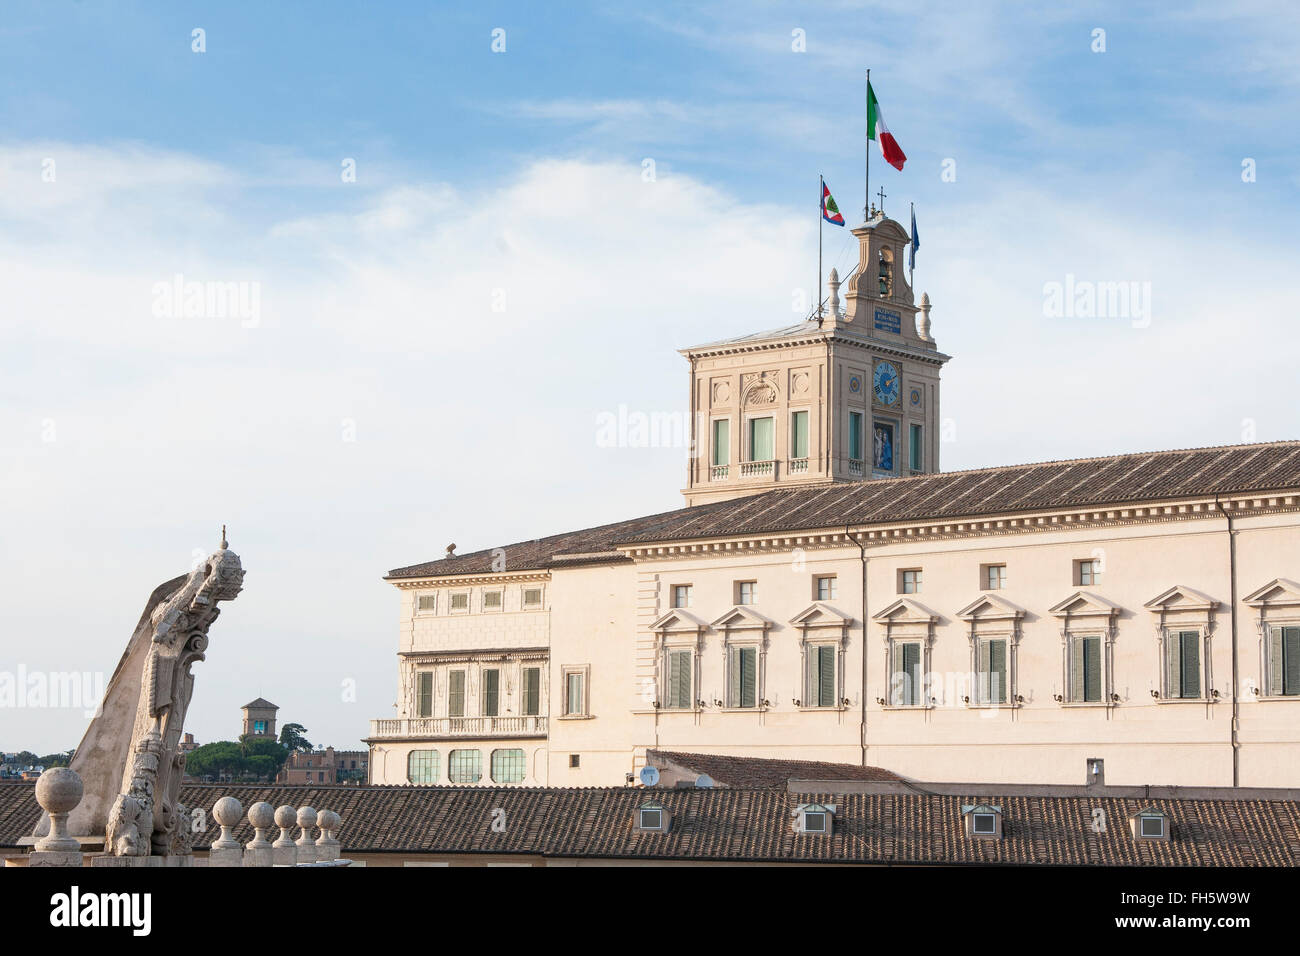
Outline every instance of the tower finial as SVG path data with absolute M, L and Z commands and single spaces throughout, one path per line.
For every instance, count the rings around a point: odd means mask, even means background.
M 226 550 L 228 547 L 226 526 L 223 522 L 221 534 L 220 550 Z
M 838 318 L 840 313 L 840 299 L 839 294 L 840 282 L 837 270 L 833 267 L 830 273 L 828 282 L 829 288 L 829 305 L 830 313 L 832 318 Z

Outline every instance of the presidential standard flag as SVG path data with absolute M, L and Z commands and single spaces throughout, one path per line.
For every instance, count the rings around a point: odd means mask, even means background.
M 829 190 L 825 185 L 823 180 L 822 187 L 822 217 L 826 221 L 839 226 L 845 226 L 845 221 L 836 204 Z
M 909 271 L 914 271 L 915 259 L 916 252 L 919 248 L 919 237 L 917 231 L 915 212 L 913 207 L 911 211 L 911 242 L 909 248 Z
M 868 131 L 868 138 L 878 141 L 884 159 L 890 164 L 901 171 L 907 158 L 888 128 L 880 111 L 879 104 L 869 81 L 868 83 L 867 97 Z

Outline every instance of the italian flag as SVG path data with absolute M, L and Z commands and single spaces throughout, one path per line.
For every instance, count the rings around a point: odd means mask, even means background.
M 868 138 L 878 141 L 884 160 L 899 170 L 903 169 L 906 157 L 884 121 L 874 91 L 868 81 L 867 100 L 867 120 Z

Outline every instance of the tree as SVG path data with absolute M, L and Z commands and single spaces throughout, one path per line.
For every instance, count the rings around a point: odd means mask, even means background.
M 195 777 L 226 774 L 236 777 L 265 778 L 272 781 L 289 756 L 289 751 L 275 741 L 253 737 L 246 737 L 237 742 L 227 741 L 214 742 L 198 747 L 187 755 L 186 772 Z
M 287 723 L 282 727 L 279 740 L 280 744 L 290 751 L 309 752 L 313 751 L 313 746 L 306 738 L 307 729 L 303 725 L 296 723 Z
M 69 751 L 65 752 L 50 754 L 36 758 L 34 762 L 47 768 L 58 767 L 65 767 L 69 765 L 74 751 Z

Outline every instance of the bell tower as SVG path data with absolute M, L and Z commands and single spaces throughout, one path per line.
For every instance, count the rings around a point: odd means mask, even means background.
M 911 237 L 900 224 L 877 213 L 852 231 L 859 243 L 859 261 L 844 284 L 847 288 L 842 312 L 837 271 L 831 270 L 826 306 L 795 325 L 680 350 L 689 362 L 692 448 L 684 494 L 688 505 L 723 500 L 781 488 L 903 477 L 939 471 L 940 444 L 939 372 L 950 357 L 938 351 L 931 330 L 929 297 L 923 294 L 917 305 L 903 265 Z

